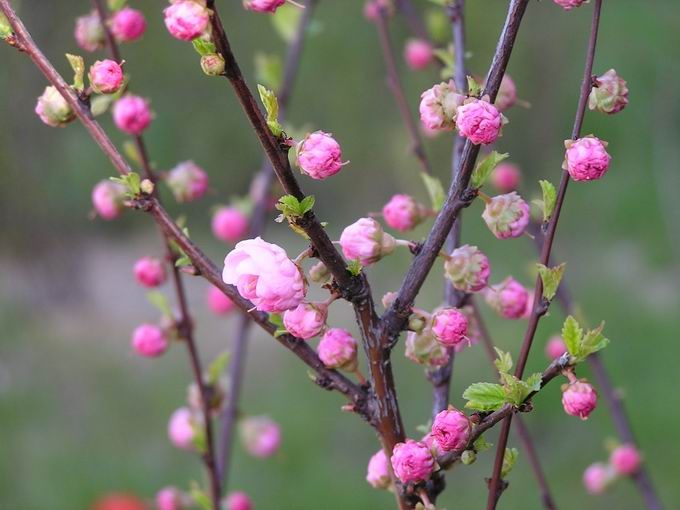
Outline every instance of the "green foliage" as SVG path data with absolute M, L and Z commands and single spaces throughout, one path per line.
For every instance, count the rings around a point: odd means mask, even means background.
M 497 151 L 493 151 L 487 156 L 477 165 L 472 174 L 470 184 L 472 188 L 477 189 L 481 188 L 485 183 L 495 168 L 503 161 L 509 157 L 509 153 L 498 153 Z
M 70 65 L 74 72 L 73 88 L 78 91 L 82 91 L 84 88 L 84 73 L 85 71 L 84 60 L 82 56 L 73 55 L 67 53 L 66 57 Z
M 501 477 L 504 478 L 510 473 L 516 462 L 519 455 L 517 448 L 506 448 L 504 455 L 501 471 Z
M 446 199 L 446 195 L 442 183 L 437 177 L 421 172 L 421 176 L 430 198 L 432 209 L 436 212 L 440 211 Z
M 585 333 L 574 317 L 570 315 L 566 319 L 563 325 L 562 334 L 567 350 L 576 362 L 582 361 L 590 355 L 606 347 L 610 341 L 602 333 L 604 326 L 604 321 L 595 329 L 589 330 Z
M 556 293 L 566 268 L 566 263 L 550 268 L 542 264 L 537 264 L 538 271 L 542 281 L 543 287 L 543 296 L 549 301 L 553 299 Z
M 255 56 L 255 74 L 257 82 L 262 84 L 275 91 L 279 90 L 281 86 L 283 74 L 283 64 L 279 55 L 259 52 Z

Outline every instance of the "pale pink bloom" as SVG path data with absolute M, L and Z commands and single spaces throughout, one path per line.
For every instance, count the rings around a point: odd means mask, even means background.
M 611 453 L 610 460 L 610 464 L 617 473 L 621 475 L 632 475 L 637 472 L 642 462 L 642 459 L 640 454 L 633 444 L 625 444 L 618 447 Z
M 340 146 L 336 140 L 328 133 L 321 131 L 317 131 L 310 134 L 296 146 L 296 158 L 297 164 L 303 173 L 317 180 L 323 180 L 339 172 L 344 164 L 342 161 L 342 154 Z
M 463 412 L 453 408 L 450 408 L 437 414 L 433 422 L 431 434 L 439 447 L 446 452 L 463 449 L 467 444 L 469 439 L 472 426 L 470 420 Z
M 381 449 L 371 457 L 368 464 L 366 479 L 370 485 L 377 489 L 387 489 L 391 484 L 391 480 L 389 472 L 387 455 L 386 457 L 384 450 Z
M 253 510 L 254 507 L 252 502 L 248 495 L 243 492 L 238 491 L 230 493 L 226 498 L 225 501 L 225 506 L 224 510 Z
M 146 29 L 146 21 L 144 15 L 138 10 L 129 7 L 125 7 L 113 14 L 110 20 L 110 28 L 112 33 L 117 40 L 121 42 L 132 42 L 142 37 Z
M 139 259 L 135 262 L 133 270 L 136 281 L 146 287 L 153 288 L 161 285 L 164 283 L 166 276 L 165 267 L 163 261 L 154 257 L 146 256 Z
M 109 180 L 103 180 L 96 184 L 92 191 L 91 197 L 93 205 L 98 216 L 106 220 L 111 220 L 118 217 L 124 209 L 124 202 L 126 190 L 121 184 L 113 182 Z
M 288 257 L 285 250 L 274 244 L 268 243 L 259 237 L 239 242 L 231 252 L 225 257 L 225 264 L 222 277 L 225 283 L 236 285 L 239 294 L 253 303 L 258 310 L 276 313 L 281 313 L 297 307 L 305 296 L 306 290 L 300 269 Z
M 210 15 L 208 9 L 200 3 L 190 0 L 180 0 L 172 4 L 164 10 L 164 21 L 167 29 L 171 35 L 177 39 L 185 41 L 190 41 L 199 37 L 205 32 L 208 27 L 210 19 Z
M 497 285 L 492 286 L 485 291 L 485 298 L 488 304 L 502 316 L 507 319 L 519 319 L 523 317 L 529 297 L 529 292 L 518 282 L 513 277 L 507 277 L 504 281 Z
M 569 384 L 563 389 L 562 402 L 565 412 L 570 415 L 579 417 L 583 420 L 587 419 L 590 414 L 597 406 L 597 392 L 589 383 L 581 381 L 576 381 Z
M 602 463 L 594 463 L 585 470 L 583 476 L 583 482 L 587 492 L 593 495 L 602 494 L 613 480 L 614 476 L 612 471 L 609 467 Z
M 198 426 L 197 419 L 192 413 L 189 408 L 183 407 L 174 411 L 170 418 L 168 425 L 168 436 L 173 445 L 179 449 L 190 450 L 194 448 L 195 427 Z
M 545 347 L 545 352 L 547 357 L 552 360 L 560 358 L 567 351 L 566 346 L 561 336 L 557 335 L 550 338 Z
M 586 136 L 575 141 L 571 140 L 564 141 L 566 149 L 564 166 L 574 181 L 586 181 L 600 179 L 608 170 L 611 159 L 611 157 L 606 150 L 607 144 L 596 137 L 592 136 Z
M 211 223 L 211 228 L 215 237 L 226 242 L 235 242 L 241 239 L 248 233 L 249 223 L 248 217 L 242 211 L 235 207 L 220 207 L 213 215 Z
M 161 355 L 167 350 L 169 343 L 164 332 L 159 326 L 152 324 L 142 324 L 135 329 L 132 336 L 132 348 L 140 355 L 146 357 L 157 357 Z
M 152 120 L 152 114 L 147 100 L 138 96 L 128 94 L 123 97 L 114 103 L 112 114 L 114 122 L 117 128 L 126 133 L 133 135 L 140 135 L 144 130 L 148 128 Z
M 405 343 L 405 356 L 416 363 L 430 367 L 437 367 L 446 365 L 450 358 L 449 349 L 444 346 L 435 339 L 431 327 L 427 326 L 420 332 L 408 331 Z
M 240 425 L 240 434 L 245 448 L 251 455 L 261 458 L 271 457 L 279 450 L 281 442 L 281 431 L 279 426 L 276 422 L 265 416 L 254 416 L 243 419 Z
M 182 491 L 175 487 L 169 486 L 158 491 L 155 498 L 156 506 L 158 510 L 183 510 L 189 508 L 186 504 L 187 497 Z
M 511 163 L 501 163 L 496 167 L 491 176 L 490 181 L 492 185 L 502 193 L 507 193 L 516 190 L 519 184 L 521 176 L 519 168 L 515 165 Z
M 427 216 L 427 212 L 426 208 L 412 197 L 405 194 L 395 194 L 390 200 L 382 209 L 383 216 L 388 226 L 399 231 L 408 231 L 414 228 Z
M 585 3 L 589 2 L 589 0 L 553 0 L 556 4 L 562 7 L 567 11 L 580 6 L 584 4 Z
M 428 67 L 432 63 L 434 56 L 433 48 L 429 42 L 419 39 L 411 39 L 405 44 L 404 55 L 405 62 L 411 70 L 422 70 Z
M 68 102 L 54 86 L 47 86 L 42 95 L 38 97 L 35 109 L 35 113 L 38 115 L 42 122 L 51 127 L 63 127 L 75 119 L 75 114 Z
M 530 212 L 528 204 L 514 191 L 509 193 L 492 197 L 485 207 L 482 217 L 493 234 L 499 239 L 515 238 L 521 236 L 524 232 L 529 223 L 530 217 Z
M 342 233 L 339 241 L 344 255 L 348 260 L 358 260 L 364 267 L 376 262 L 393 251 L 396 245 L 396 241 L 394 237 L 384 232 L 381 225 L 375 220 L 371 218 L 361 218 L 345 228 Z
M 425 129 L 431 131 L 448 131 L 453 130 L 456 126 L 457 113 L 458 109 L 464 102 L 465 96 L 457 92 L 454 81 L 450 80 L 449 82 L 443 82 L 435 85 L 421 94 L 421 101 L 419 107 L 420 119 Z
M 432 317 L 432 331 L 436 340 L 443 345 L 447 347 L 453 347 L 465 340 L 468 328 L 468 321 L 466 315 L 456 308 L 445 308 L 436 312 Z
M 391 463 L 395 474 L 402 483 L 419 482 L 428 479 L 434 469 L 435 461 L 430 450 L 426 444 L 409 439 L 403 443 L 399 443 L 394 446 L 393 452 L 391 458 Z
M 327 368 L 340 369 L 344 369 L 348 371 L 352 371 L 356 368 L 357 360 L 357 345 L 355 340 L 347 330 L 340 328 L 330 328 L 324 334 L 317 348 L 317 354 Z
M 186 161 L 178 164 L 171 170 L 167 173 L 166 181 L 178 203 L 183 203 L 191 202 L 199 199 L 204 196 L 208 189 L 208 174 L 200 167 L 192 161 Z
M 494 104 L 500 112 L 504 112 L 516 104 L 517 100 L 517 91 L 515 83 L 509 75 L 505 74 L 502 79 L 498 93 Z
M 327 315 L 327 307 L 323 305 L 302 302 L 297 308 L 286 311 L 283 315 L 283 322 L 286 330 L 294 336 L 302 339 L 307 340 L 319 335 L 325 326 Z
M 495 106 L 484 100 L 473 99 L 457 109 L 456 125 L 460 134 L 471 141 L 474 144 L 490 144 L 496 141 L 500 135 L 503 124 L 503 116 Z
M 120 65 L 112 60 L 107 59 L 102 61 L 96 61 L 90 68 L 88 75 L 93 91 L 100 94 L 112 94 L 119 90 L 124 81 L 124 76 L 123 71 Z
M 592 89 L 589 98 L 589 109 L 609 114 L 614 114 L 619 112 L 627 106 L 628 102 L 628 90 L 626 81 L 618 75 L 614 69 L 611 69 L 604 74 L 596 79 L 596 85 Z
M 266 13 L 273 13 L 280 7 L 286 3 L 286 0 L 244 0 L 243 4 L 246 9 L 257 12 Z
M 490 266 L 487 256 L 475 246 L 463 245 L 453 251 L 445 263 L 445 275 L 456 289 L 465 292 L 477 292 L 485 288 L 488 284 L 490 273 Z
M 234 310 L 235 306 L 234 302 L 217 287 L 211 286 L 207 292 L 207 303 L 211 311 L 217 315 L 225 315 Z
M 104 46 L 105 40 L 105 32 L 99 16 L 95 10 L 90 13 L 76 18 L 76 22 L 74 32 L 75 39 L 79 47 L 86 51 L 92 52 Z

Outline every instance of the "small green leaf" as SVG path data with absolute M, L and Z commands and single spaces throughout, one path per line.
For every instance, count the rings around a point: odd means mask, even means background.
M 554 298 L 566 268 L 566 263 L 550 268 L 542 264 L 536 264 L 542 281 L 543 287 L 543 296 L 550 301 Z
M 155 290 L 147 293 L 147 300 L 156 308 L 166 317 L 173 317 L 173 312 L 168 300 L 166 296 L 160 291 Z
M 350 260 L 347 266 L 348 271 L 354 276 L 359 276 L 362 270 L 362 266 L 359 260 Z
M 468 90 L 468 95 L 478 97 L 482 94 L 483 89 L 482 85 L 475 80 L 472 76 L 467 76 Z
M 84 60 L 82 56 L 73 55 L 67 53 L 66 57 L 70 65 L 74 72 L 73 88 L 81 92 L 84 88 L 84 73 L 85 71 Z
M 110 11 L 115 12 L 122 9 L 126 4 L 128 0 L 107 0 L 107 4 Z
M 475 168 L 471 177 L 470 186 L 475 189 L 481 188 L 485 183 L 495 168 L 503 161 L 509 157 L 509 153 L 500 153 L 496 151 L 492 151 L 489 155 L 484 158 Z
M 190 495 L 194 502 L 203 510 L 214 510 L 211 499 L 207 494 L 200 486 L 197 482 L 193 481 L 190 487 Z
M 482 435 L 474 442 L 473 446 L 475 450 L 479 453 L 483 452 L 491 448 L 494 444 L 487 442 L 483 435 Z
M 503 461 L 501 472 L 501 477 L 504 478 L 510 473 L 516 462 L 519 454 L 518 450 L 515 448 L 506 448 L 504 456 Z
M 421 175 L 430 198 L 432 209 L 436 212 L 440 211 L 446 199 L 446 194 L 440 180 L 434 176 L 421 172 Z
M 218 52 L 213 42 L 199 38 L 192 40 L 193 47 L 199 55 L 204 56 L 212 55 Z
M 255 74 L 257 82 L 262 84 L 275 91 L 279 90 L 281 86 L 283 73 L 283 66 L 280 56 L 273 54 L 257 53 L 255 56 Z
M 509 352 L 505 352 L 495 347 L 495 350 L 498 356 L 497 360 L 494 360 L 494 364 L 499 372 L 500 373 L 507 373 L 511 370 L 513 365 L 513 361 L 511 356 Z
M 315 197 L 312 195 L 307 195 L 300 203 L 300 215 L 303 215 L 312 210 L 313 207 L 315 203 Z
M 216 385 L 218 383 L 219 379 L 226 369 L 228 365 L 230 359 L 230 355 L 229 351 L 224 351 L 215 358 L 210 365 L 208 369 L 208 384 L 212 385 Z
M 575 357 L 578 357 L 580 353 L 581 340 L 583 336 L 583 331 L 573 316 L 569 315 L 565 320 L 562 330 L 562 337 L 569 354 Z
M 553 214 L 556 203 L 557 194 L 555 188 L 553 184 L 546 180 L 540 180 L 539 183 L 541 187 L 543 195 L 542 206 L 544 218 L 544 222 L 549 220 Z
M 258 90 L 262 102 L 265 108 L 267 115 L 266 119 L 267 124 L 274 136 L 279 137 L 283 131 L 283 127 L 278 121 L 279 108 L 278 101 L 275 94 L 262 85 L 258 84 Z
M 475 383 L 469 386 L 463 393 L 463 398 L 468 400 L 465 407 L 471 409 L 483 411 L 489 411 L 496 410 L 503 406 L 506 400 L 504 388 L 500 384 L 486 383 Z

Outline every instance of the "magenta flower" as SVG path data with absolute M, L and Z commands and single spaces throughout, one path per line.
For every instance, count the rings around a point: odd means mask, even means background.
M 90 68 L 88 76 L 93 91 L 99 94 L 111 94 L 118 91 L 124 82 L 124 76 L 123 71 L 120 65 L 112 60 L 107 59 L 102 61 L 96 61 Z
M 280 7 L 286 3 L 286 0 L 244 0 L 243 4 L 246 9 L 249 10 L 262 13 L 273 13 Z
M 117 41 L 124 42 L 132 42 L 142 37 L 146 29 L 146 21 L 144 15 L 138 10 L 129 7 L 125 7 L 112 15 L 110 22 L 110 29 Z
M 344 256 L 350 260 L 358 260 L 363 266 L 367 266 L 378 261 L 393 251 L 396 245 L 396 240 L 390 235 L 384 232 L 381 225 L 375 220 L 371 218 L 361 218 L 344 229 L 339 240 Z
M 409 231 L 416 227 L 427 215 L 427 209 L 412 197 L 405 194 L 398 194 L 393 196 L 387 204 L 383 207 L 382 212 L 385 221 L 389 227 L 399 231 Z
M 579 417 L 583 420 L 587 419 L 590 414 L 597 406 L 597 392 L 589 383 L 581 381 L 576 381 L 567 385 L 563 389 L 562 402 L 565 412 L 570 415 Z
M 509 193 L 492 197 L 486 204 L 483 212 L 482 217 L 493 234 L 499 239 L 515 238 L 521 236 L 524 232 L 529 223 L 530 217 L 530 210 L 528 204 L 514 191 Z
M 166 278 L 165 266 L 161 260 L 154 257 L 146 256 L 139 259 L 135 262 L 133 270 L 135 278 L 139 284 L 145 287 L 152 288 L 162 285 Z
M 157 357 L 163 354 L 167 349 L 169 345 L 168 339 L 162 329 L 156 325 L 152 324 L 142 324 L 134 330 L 132 338 L 132 346 L 136 353 L 145 357 Z
M 249 223 L 248 217 L 242 211 L 235 207 L 220 207 L 214 214 L 212 218 L 211 227 L 213 234 L 216 238 L 226 242 L 235 242 L 240 240 L 248 233 Z
M 422 93 L 419 108 L 421 122 L 426 130 L 433 132 L 453 130 L 456 126 L 457 112 L 458 108 L 462 105 L 465 99 L 464 95 L 458 93 L 453 80 L 447 82 L 443 82 L 435 85 Z
M 121 184 L 113 182 L 109 180 L 103 180 L 96 184 L 92 191 L 91 197 L 93 205 L 97 214 L 103 219 L 110 220 L 117 218 L 125 208 L 124 203 L 126 190 Z
M 507 277 L 504 281 L 497 285 L 492 286 L 486 290 L 485 295 L 486 302 L 503 317 L 507 319 L 519 319 L 523 317 L 529 297 L 529 292 L 518 282 L 513 277 Z
M 490 181 L 492 185 L 502 193 L 508 193 L 517 189 L 520 181 L 521 175 L 519 168 L 515 165 L 511 163 L 502 163 L 496 167 L 491 176 Z
M 357 345 L 355 340 L 347 330 L 340 328 L 331 328 L 326 331 L 321 340 L 317 348 L 317 354 L 327 368 L 338 369 L 343 369 L 348 371 L 352 371 L 356 369 L 357 361 Z
M 203 5 L 192 0 L 176 0 L 171 5 L 164 10 L 164 21 L 167 29 L 174 38 L 185 41 L 190 41 L 199 37 L 205 32 L 208 27 L 210 20 L 210 15 L 208 9 Z
M 434 313 L 432 317 L 432 333 L 437 341 L 446 347 L 453 347 L 465 340 L 468 328 L 468 321 L 466 315 L 456 308 L 444 308 Z
M 92 52 L 104 46 L 105 40 L 105 32 L 99 16 L 95 10 L 90 13 L 76 18 L 74 33 L 75 39 L 79 47 L 88 52 Z
M 294 336 L 302 339 L 307 340 L 319 335 L 325 326 L 327 315 L 327 307 L 323 305 L 318 305 L 303 302 L 299 304 L 297 308 L 286 311 L 283 315 L 283 322 L 286 330 Z
M 595 495 L 602 494 L 607 488 L 614 478 L 614 474 L 608 466 L 602 463 L 594 463 L 585 470 L 583 476 L 583 482 L 586 489 L 590 494 Z
M 565 155 L 565 161 L 563 166 L 568 172 L 574 181 L 587 181 L 600 179 L 608 170 L 611 159 L 611 157 L 606 150 L 607 143 L 591 135 L 574 141 L 570 140 L 565 141 L 566 152 Z
M 391 458 L 391 463 L 395 474 L 400 481 L 405 484 L 412 482 L 419 482 L 428 479 L 434 469 L 435 461 L 430 450 L 426 444 L 409 439 L 403 443 L 399 443 L 394 446 L 393 452 Z
M 638 470 L 642 462 L 642 459 L 640 454 L 633 444 L 625 444 L 620 446 L 619 446 L 611 453 L 610 460 L 610 464 L 617 474 L 629 476 L 635 474 Z
M 75 114 L 68 102 L 54 86 L 47 86 L 42 95 L 38 97 L 35 109 L 35 113 L 38 115 L 42 122 L 51 127 L 63 127 L 75 119 Z
M 472 426 L 468 417 L 461 411 L 451 407 L 437 414 L 434 420 L 431 433 L 438 446 L 443 450 L 447 452 L 465 448 L 468 442 L 470 435 Z
M 236 491 L 229 494 L 224 501 L 225 505 L 224 510 L 253 510 L 253 505 L 251 500 L 247 494 L 239 491 Z
M 561 336 L 557 335 L 550 338 L 546 345 L 545 350 L 546 356 L 551 360 L 557 359 L 561 357 L 567 350 L 563 340 Z
M 190 450 L 194 449 L 194 445 L 195 429 L 199 424 L 197 416 L 193 415 L 189 408 L 183 407 L 174 411 L 170 418 L 168 425 L 168 435 L 170 440 L 175 447 L 185 450 Z
M 231 299 L 227 296 L 217 287 L 211 286 L 207 292 L 207 301 L 209 309 L 216 315 L 225 315 L 235 309 L 235 305 Z
M 177 202 L 182 203 L 192 202 L 203 197 L 208 189 L 208 174 L 200 167 L 192 161 L 187 161 L 177 164 L 173 169 L 169 171 L 166 177 L 166 182 L 170 188 Z
M 271 457 L 279 450 L 281 442 L 281 431 L 279 426 L 276 422 L 265 416 L 254 416 L 243 419 L 240 425 L 240 434 L 245 448 L 251 455 L 261 458 Z
M 387 457 L 382 449 L 381 449 L 370 458 L 367 469 L 366 481 L 372 486 L 377 489 L 387 489 L 391 484 L 391 480 L 389 470 Z
M 592 89 L 589 98 L 589 109 L 608 114 L 616 114 L 625 108 L 628 103 L 628 93 L 627 82 L 617 74 L 614 69 L 611 69 L 595 80 L 595 85 Z
M 406 44 L 404 50 L 404 58 L 407 65 L 410 69 L 416 71 L 425 69 L 432 63 L 434 56 L 434 52 L 430 43 L 421 39 L 410 39 Z
M 317 180 L 323 180 L 339 172 L 343 165 L 341 148 L 337 141 L 329 134 L 322 131 L 317 131 L 310 134 L 296 146 L 296 160 L 297 164 L 303 173 Z
M 457 108 L 456 126 L 460 134 L 469 139 L 474 145 L 494 143 L 500 135 L 504 120 L 503 116 L 495 106 L 484 100 L 474 99 Z
M 485 288 L 488 284 L 490 273 L 490 266 L 487 256 L 475 246 L 463 245 L 453 251 L 445 263 L 445 275 L 456 289 L 465 292 L 477 292 Z
M 147 101 L 141 97 L 129 94 L 116 101 L 113 107 L 113 119 L 116 127 L 127 134 L 136 135 L 140 135 L 144 130 L 148 128 L 152 120 L 152 114 Z

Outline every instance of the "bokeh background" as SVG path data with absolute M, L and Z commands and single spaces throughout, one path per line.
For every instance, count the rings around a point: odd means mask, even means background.
M 65 129 L 47 129 L 32 112 L 45 82 L 27 59 L 8 48 L 0 48 L 0 283 L 0 507 L 9 510 L 85 510 L 100 494 L 125 490 L 149 499 L 161 486 L 203 479 L 197 458 L 173 448 L 166 438 L 167 418 L 183 402 L 190 374 L 184 349 L 178 346 L 154 362 L 132 355 L 128 335 L 139 322 L 156 320 L 158 314 L 132 279 L 131 265 L 138 256 L 162 253 L 157 233 L 149 218 L 130 212 L 114 223 L 90 219 L 90 189 L 114 170 L 77 123 Z M 678 356 L 680 213 L 677 203 L 680 104 L 677 100 L 680 5 L 674 0 L 647 2 L 605 0 L 595 70 L 601 73 L 613 67 L 629 81 L 630 106 L 617 117 L 587 114 L 584 130 L 609 141 L 614 164 L 604 180 L 570 186 L 556 244 L 557 259 L 568 261 L 567 279 L 585 315 L 594 323 L 603 319 L 612 342 L 604 355 L 607 367 L 623 393 L 649 468 L 667 508 L 680 508 L 678 455 L 680 418 L 675 388 Z M 336 239 L 343 227 L 368 211 L 378 210 L 393 193 L 407 191 L 426 201 L 405 131 L 388 90 L 375 27 L 363 19 L 360 0 L 320 0 L 289 111 L 292 125 L 333 131 L 351 163 L 338 176 L 320 184 L 303 177 L 303 187 L 317 196 L 317 211 Z M 282 423 L 284 439 L 280 453 L 271 460 L 255 460 L 236 447 L 231 488 L 250 492 L 258 509 L 393 508 L 392 496 L 371 489 L 364 481 L 366 461 L 378 446 L 373 432 L 354 416 L 339 411 L 342 400 L 313 386 L 301 364 L 269 338 L 256 331 L 250 340 L 242 412 L 268 415 Z M 135 92 L 150 97 L 156 117 L 146 136 L 153 161 L 160 170 L 191 158 L 209 171 L 213 192 L 203 201 L 181 208 L 167 200 L 174 215 L 187 214 L 192 235 L 217 262 L 231 248 L 214 240 L 209 233 L 209 208 L 245 192 L 263 157 L 226 81 L 203 76 L 191 45 L 171 39 L 162 26 L 161 1 L 131 1 L 147 15 L 149 28 L 142 41 L 122 47 Z M 523 168 L 526 198 L 537 194 L 539 177 L 558 181 L 564 141 L 571 129 L 581 75 L 591 8 L 567 13 L 548 0 L 530 3 L 509 69 L 530 109 L 514 108 L 499 147 Z M 606 459 L 605 441 L 614 431 L 604 405 L 586 423 L 563 415 L 557 383 L 536 398 L 536 410 L 526 417 L 560 507 L 640 509 L 643 503 L 630 481 L 622 480 L 604 497 L 587 496 L 581 484 L 581 473 L 590 462 Z M 63 53 L 79 51 L 72 37 L 74 17 L 90 9 L 87 0 L 23 0 L 22 15 L 40 45 L 63 73 L 69 72 Z M 218 1 L 233 47 L 252 86 L 255 54 L 263 52 L 284 55 L 286 49 L 267 16 L 244 12 L 237 0 Z M 480 221 L 481 205 L 465 210 L 464 241 L 479 245 L 491 258 L 494 282 L 510 274 L 529 285 L 535 254 L 528 238 L 498 242 Z M 467 5 L 469 67 L 477 74 L 486 72 L 508 2 L 485 0 Z M 422 370 L 397 353 L 394 362 L 403 414 L 409 434 L 427 420 L 432 398 Z M 204 305 L 205 283 L 189 279 L 192 310 L 204 361 L 229 348 L 237 320 L 212 317 Z M 485 500 L 484 477 L 491 473 L 492 453 L 485 453 L 470 467 L 455 467 L 440 505 L 445 508 L 480 508 Z M 462 405 L 460 394 L 469 383 L 494 378 L 480 347 L 466 350 L 456 361 L 452 393 L 454 404 Z M 540 508 L 538 494 L 525 457 L 521 453 L 501 508 Z M 410 256 L 400 252 L 368 271 L 377 296 L 397 288 Z M 517 354 L 525 323 L 500 321 L 485 309 L 497 345 Z M 420 92 L 438 80 L 437 71 L 410 73 L 399 59 L 410 106 L 416 112 Z M 540 370 L 546 363 L 542 346 L 564 319 L 556 306 L 539 330 L 529 369 Z M 451 138 L 445 135 L 426 142 L 437 175 L 448 183 Z M 436 267 L 417 302 L 424 309 L 439 305 L 442 294 L 441 267 Z M 298 254 L 304 241 L 271 220 L 265 237 Z M 348 306 L 339 303 L 332 312 L 331 324 L 355 329 Z M 399 54 L 409 32 L 400 17 L 390 24 Z M 117 144 L 125 141 L 105 114 L 101 120 Z M 413 0 L 421 10 L 440 9 L 429 1 Z M 412 237 L 427 233 L 423 226 Z

